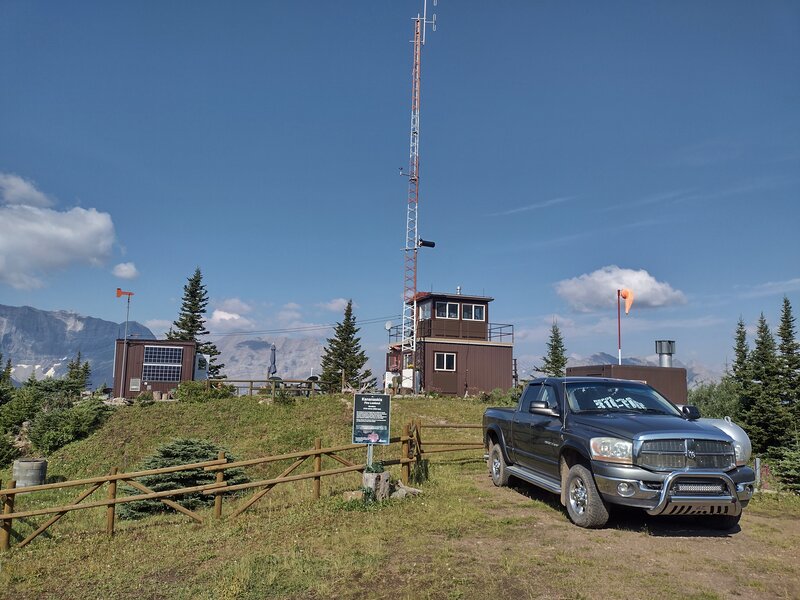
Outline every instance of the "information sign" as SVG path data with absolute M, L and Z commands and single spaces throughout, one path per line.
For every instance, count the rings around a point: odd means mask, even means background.
M 358 444 L 381 444 L 386 445 L 390 443 L 390 396 L 386 394 L 354 394 L 353 435 L 352 442 Z

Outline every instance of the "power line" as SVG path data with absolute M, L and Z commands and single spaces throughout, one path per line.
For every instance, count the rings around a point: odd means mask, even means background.
M 339 323 L 333 323 L 335 324 L 305 326 L 301 327 L 291 327 L 272 329 L 225 332 L 209 332 L 208 335 L 221 337 L 232 336 L 243 336 L 269 334 L 320 331 L 335 328 Z M 358 320 L 354 323 L 358 326 L 365 325 L 374 324 L 392 319 L 396 319 L 401 315 L 394 315 Z

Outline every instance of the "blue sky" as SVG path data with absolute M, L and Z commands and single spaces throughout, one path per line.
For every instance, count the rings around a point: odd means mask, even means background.
M 382 364 L 383 322 L 400 314 L 407 183 L 397 172 L 408 160 L 412 20 L 422 2 L 29 2 L 2 0 L 0 9 L 0 303 L 68 310 L 116 321 L 124 321 L 124 301 L 113 296 L 117 286 L 134 291 L 131 318 L 159 329 L 176 318 L 185 279 L 200 265 L 211 299 L 209 328 L 214 332 L 287 330 L 332 323 L 341 318 L 342 298 L 353 298 L 365 348 L 377 369 Z M 442 0 L 423 55 L 422 84 L 420 234 L 438 245 L 420 254 L 419 289 L 492 295 L 491 321 L 514 324 L 521 367 L 542 355 L 551 321 L 558 319 L 570 354 L 616 353 L 615 289 L 630 286 L 638 298 L 623 324 L 623 355 L 653 355 L 654 339 L 677 339 L 677 358 L 720 367 L 731 357 L 732 334 L 740 314 L 752 326 L 762 310 L 774 326 L 784 293 L 800 313 L 800 6 L 795 2 L 483 2 Z

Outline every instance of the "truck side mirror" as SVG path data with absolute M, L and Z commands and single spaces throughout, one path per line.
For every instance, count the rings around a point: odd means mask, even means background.
M 689 420 L 694 420 L 699 419 L 701 415 L 699 410 L 696 406 L 688 405 L 684 405 L 681 410 L 683 416 Z
M 545 415 L 555 417 L 560 416 L 558 411 L 550 407 L 546 401 L 532 401 L 530 405 L 529 412 L 531 413 Z

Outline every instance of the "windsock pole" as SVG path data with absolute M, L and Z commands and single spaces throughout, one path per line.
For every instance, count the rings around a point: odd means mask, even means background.
M 621 365 L 621 303 L 621 291 L 619 288 L 617 291 L 618 325 L 618 365 Z

